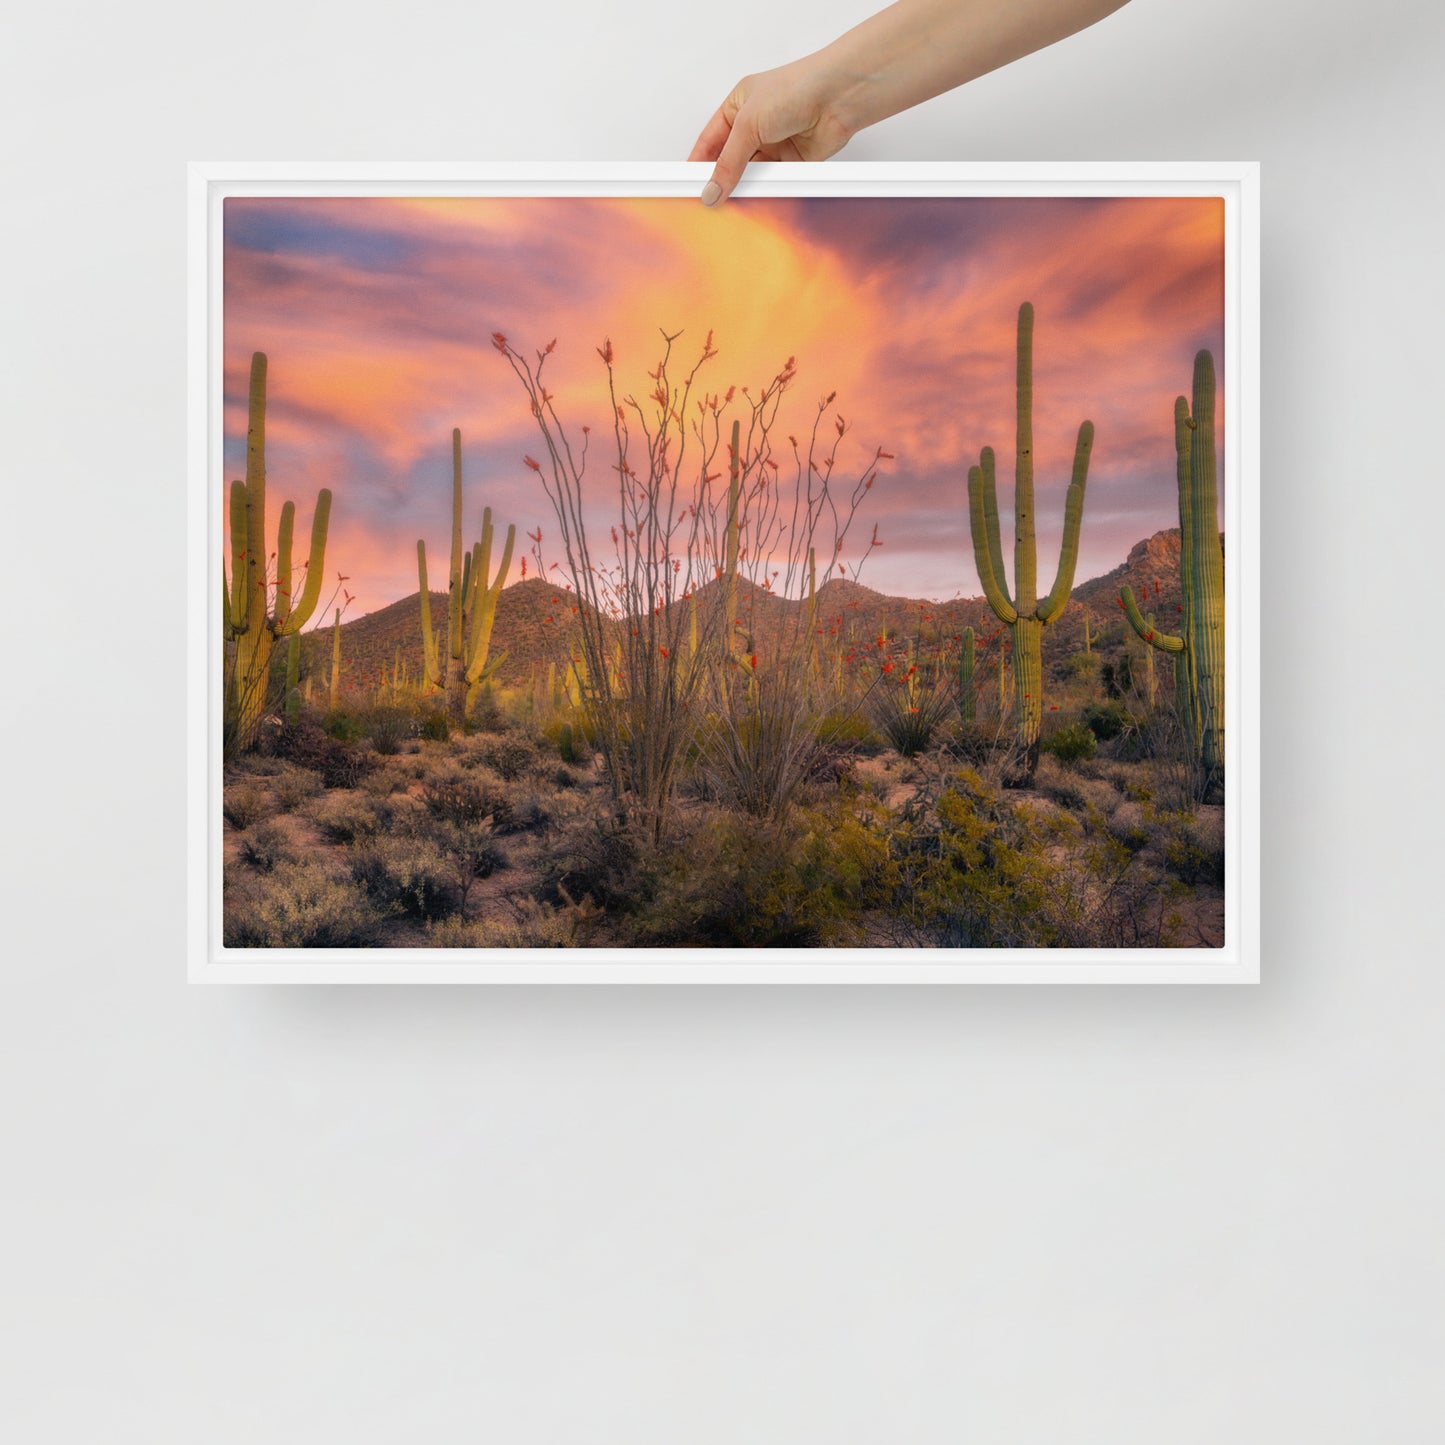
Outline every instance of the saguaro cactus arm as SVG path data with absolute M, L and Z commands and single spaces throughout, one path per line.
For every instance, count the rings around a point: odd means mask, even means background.
M 1120 601 L 1131 626 L 1140 639 L 1158 650 L 1171 653 L 1182 653 L 1185 648 L 1184 638 L 1159 631 L 1140 614 L 1132 588 L 1126 585 L 1121 592 Z
M 265 433 L 267 359 L 264 353 L 256 352 L 252 359 L 249 389 L 245 497 L 246 501 L 245 614 L 248 621 L 264 623 L 266 606 L 265 589 L 266 584 L 265 491 L 266 482 Z
M 300 631 L 310 619 L 318 603 L 324 578 L 325 552 L 332 494 L 329 489 L 323 488 L 318 494 L 312 526 L 306 578 L 300 598 L 293 601 L 289 607 L 283 624 L 277 627 L 277 636 L 285 636 Z
M 292 560 L 292 546 L 295 512 L 294 502 L 287 500 L 282 507 L 278 524 L 278 540 L 276 553 L 274 619 L 279 629 L 284 623 L 291 610 Z
M 442 680 L 439 664 L 437 639 L 432 622 L 424 539 L 418 539 L 417 546 L 420 604 L 424 662 L 424 685 L 429 688 L 439 686 Z
M 452 524 L 449 581 L 448 652 L 451 659 L 459 663 L 462 656 L 462 617 L 464 602 L 462 583 L 464 556 L 462 538 L 462 489 L 461 434 L 459 429 L 454 429 L 452 435 L 453 491 L 452 506 Z
M 982 473 L 985 521 L 987 533 L 988 553 L 997 585 L 1005 597 L 1009 597 L 1001 543 L 996 487 L 996 461 L 993 447 L 984 446 L 980 455 L 980 465 Z
M 973 466 L 968 472 L 968 488 L 970 512 L 970 528 L 978 574 L 985 596 L 998 619 L 1007 625 L 1015 624 L 1019 615 L 1008 596 L 1000 574 L 996 572 L 991 552 L 997 549 L 997 544 L 990 546 L 988 513 L 991 509 L 993 516 L 992 528 L 995 539 L 997 535 L 997 509 L 988 507 L 985 492 L 984 472 L 982 466 Z
M 245 632 L 249 622 L 249 594 L 246 584 L 247 502 L 246 485 L 241 479 L 232 481 L 230 492 L 230 530 L 232 559 L 227 624 L 233 634 Z
M 1049 594 L 1037 608 L 1036 614 L 1043 623 L 1051 623 L 1061 616 L 1071 596 L 1078 555 L 1080 534 L 1089 459 L 1094 437 L 1093 423 L 1086 420 L 1079 428 L 1071 481 L 1066 495 L 1064 529 L 1059 565 L 1054 584 Z

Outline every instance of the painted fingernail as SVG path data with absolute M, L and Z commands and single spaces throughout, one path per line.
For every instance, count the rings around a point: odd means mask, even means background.
M 710 180 L 702 190 L 701 199 L 703 204 L 710 207 L 716 204 L 722 196 L 722 188 L 716 181 Z

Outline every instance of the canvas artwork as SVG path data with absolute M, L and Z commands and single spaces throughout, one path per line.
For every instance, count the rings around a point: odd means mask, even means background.
M 707 212 L 688 195 L 229 195 L 220 208 L 218 376 L 213 732 L 221 943 L 225 951 L 330 950 L 526 958 L 529 951 L 827 950 L 1038 955 L 1038 950 L 1212 954 L 1226 947 L 1233 752 L 1227 612 L 1226 205 L 1214 195 L 755 195 Z

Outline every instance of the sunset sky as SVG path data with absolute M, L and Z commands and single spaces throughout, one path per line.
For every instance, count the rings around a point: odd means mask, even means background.
M 1015 326 L 1021 301 L 1035 304 L 1035 447 L 1040 591 L 1052 584 L 1074 438 L 1085 417 L 1096 423 L 1077 581 L 1111 570 L 1136 540 L 1178 523 L 1172 433 L 1173 397 L 1188 390 L 1195 351 L 1211 348 L 1223 383 L 1223 202 L 1211 199 L 742 199 L 711 213 L 692 199 L 228 199 L 224 234 L 225 477 L 244 474 L 248 361 L 256 349 L 269 355 L 268 480 L 271 537 L 282 499 L 297 502 L 297 551 L 303 554 L 316 492 L 328 485 L 334 494 L 326 570 L 348 574 L 353 618 L 416 592 L 415 539 L 425 537 L 434 587 L 443 587 L 450 526 L 450 430 L 462 428 L 467 543 L 477 536 L 484 504 L 501 523 L 555 535 L 550 505 L 522 456 L 538 452 L 538 433 L 518 382 L 489 339 L 498 330 L 527 356 L 557 337 L 548 380 L 568 429 L 607 425 L 606 373 L 595 348 L 611 337 L 620 387 L 646 396 L 664 331 L 683 333 L 674 354 L 691 359 L 711 328 L 718 355 L 706 365 L 707 388 L 760 387 L 794 354 L 798 375 L 779 419 L 779 432 L 804 429 L 827 392 L 851 428 L 838 454 L 841 472 L 856 474 L 879 447 L 894 454 L 860 512 L 860 543 L 876 521 L 883 545 L 870 553 L 860 581 L 887 593 L 937 598 L 980 593 L 968 530 L 965 475 L 984 444 L 998 451 L 1000 504 L 1011 576 Z

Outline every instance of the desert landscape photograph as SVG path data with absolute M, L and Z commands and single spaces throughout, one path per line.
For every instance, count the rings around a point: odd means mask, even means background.
M 226 949 L 1222 949 L 1225 940 L 1225 204 L 1213 197 L 742 197 L 712 213 L 686 197 L 242 197 L 224 201 L 220 697 L 222 935 Z

